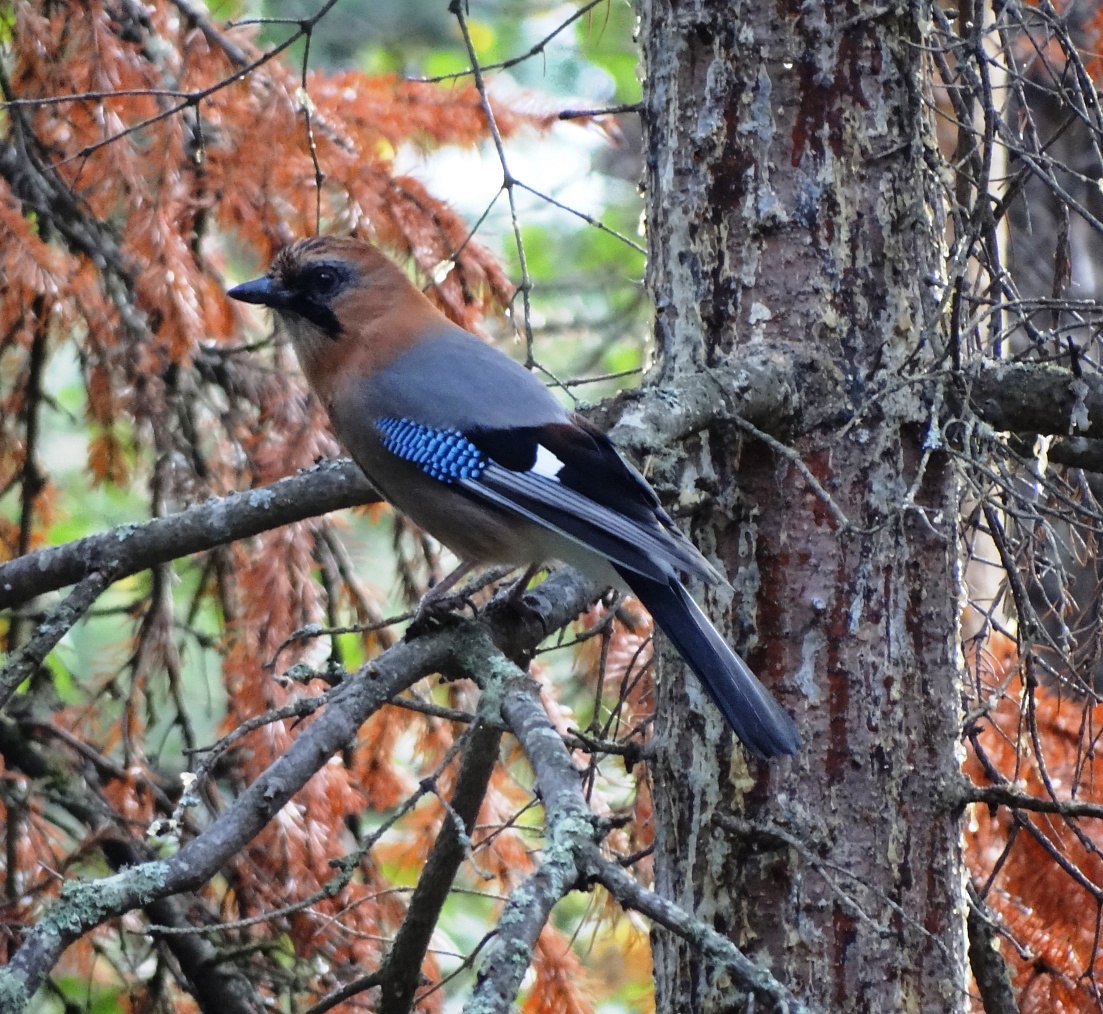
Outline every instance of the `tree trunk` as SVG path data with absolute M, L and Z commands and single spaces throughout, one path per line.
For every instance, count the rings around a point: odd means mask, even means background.
M 713 612 L 733 616 L 732 638 L 801 724 L 805 746 L 793 760 L 747 766 L 717 716 L 669 656 L 661 672 L 655 784 L 658 888 L 709 920 L 813 1007 L 827 1012 L 964 1010 L 967 990 L 960 807 L 955 801 L 961 719 L 961 661 L 958 646 L 957 485 L 929 405 L 907 378 L 928 372 L 939 354 L 937 271 L 942 224 L 924 96 L 923 13 L 921 7 L 862 8 L 814 1 L 765 7 L 748 2 L 641 0 L 645 81 L 645 152 L 652 290 L 662 379 L 739 360 L 741 348 L 764 340 L 782 348 L 810 341 L 844 379 L 847 403 L 821 406 L 797 433 L 781 434 L 831 498 L 830 506 L 788 458 L 743 432 L 712 428 L 687 449 L 678 483 L 684 507 L 695 505 L 695 542 L 716 554 L 735 589 L 713 597 Z M 656 931 L 657 1007 L 665 1012 L 751 1009 L 735 985 L 713 977 L 693 947 Z

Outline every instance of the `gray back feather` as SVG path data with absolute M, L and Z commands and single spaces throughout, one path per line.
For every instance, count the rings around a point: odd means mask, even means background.
M 512 359 L 458 327 L 446 328 L 413 346 L 364 383 L 365 406 L 373 418 L 388 416 L 408 418 L 433 426 L 491 430 L 538 426 L 569 421 L 568 413 L 534 375 Z

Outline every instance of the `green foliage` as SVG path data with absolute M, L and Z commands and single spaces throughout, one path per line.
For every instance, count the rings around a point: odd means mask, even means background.
M 126 994 L 116 986 L 90 984 L 84 976 L 60 976 L 55 982 L 58 993 L 53 996 L 41 996 L 32 1002 L 30 1014 L 72 1014 L 75 1009 L 83 1014 L 118 1014 L 126 1000 Z

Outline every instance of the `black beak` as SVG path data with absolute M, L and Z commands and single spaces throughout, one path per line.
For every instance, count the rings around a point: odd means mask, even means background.
M 263 276 L 238 285 L 228 290 L 227 295 L 231 298 L 248 303 L 265 305 L 275 309 L 286 306 L 288 297 L 286 292 L 271 277 Z

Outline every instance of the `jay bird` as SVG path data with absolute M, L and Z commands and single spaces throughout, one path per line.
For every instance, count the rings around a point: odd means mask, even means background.
M 622 459 L 607 437 L 582 417 L 565 409 L 537 378 L 518 363 L 448 320 L 393 262 L 366 241 L 353 238 L 316 237 L 293 243 L 278 254 L 266 275 L 230 289 L 231 298 L 272 308 L 290 340 L 310 384 L 325 406 L 339 437 L 382 496 L 471 565 L 501 563 L 531 566 L 552 559 L 564 561 L 609 584 L 633 591 L 697 676 L 738 737 L 754 753 L 764 758 L 797 752 L 801 742 L 794 722 L 725 642 L 686 589 L 687 578 L 717 584 L 723 579 L 675 526 L 644 477 Z

